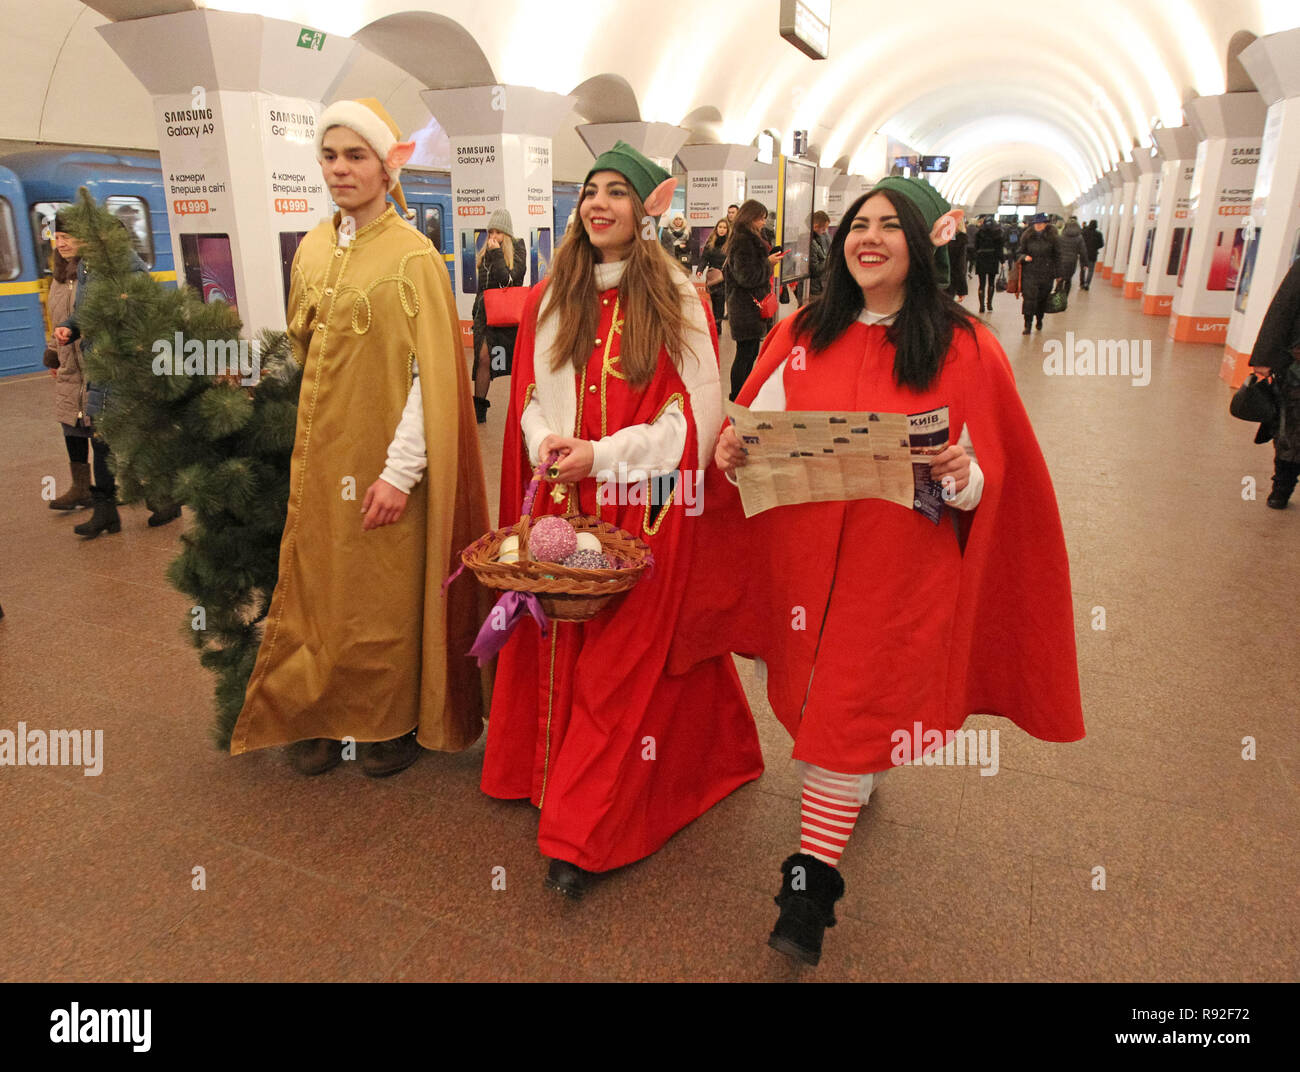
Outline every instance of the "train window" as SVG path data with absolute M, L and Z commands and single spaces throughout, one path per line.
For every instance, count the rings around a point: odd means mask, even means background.
M 136 252 L 150 271 L 154 266 L 154 250 L 147 203 L 142 198 L 122 195 L 111 195 L 106 200 L 106 208 L 122 221 L 131 235 Z
M 69 202 L 42 202 L 31 205 L 30 214 L 34 245 L 42 274 L 49 275 L 51 271 L 50 260 L 50 251 L 52 246 L 56 213 L 69 206 Z
M 424 213 L 424 225 L 425 233 L 432 243 L 438 253 L 443 253 L 442 222 L 442 211 L 439 205 L 425 206 Z
M 15 220 L 11 204 L 6 198 L 0 197 L 0 280 L 13 280 L 21 274 L 21 262 L 15 226 Z

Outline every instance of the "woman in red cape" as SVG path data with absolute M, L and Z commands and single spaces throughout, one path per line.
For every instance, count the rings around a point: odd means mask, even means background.
M 537 844 L 551 862 L 546 885 L 575 899 L 583 896 L 592 872 L 608 871 L 654 853 L 673 834 L 763 769 L 755 728 L 729 654 L 698 661 L 678 675 L 665 674 L 669 645 L 680 620 L 683 584 L 693 553 L 700 474 L 709 464 L 721 412 L 716 333 L 691 281 L 670 261 L 644 222 L 668 206 L 674 184 L 666 172 L 622 142 L 598 159 L 583 188 L 578 213 L 555 257 L 549 279 L 530 294 L 518 336 L 503 460 L 500 526 L 517 521 L 524 491 L 538 460 L 559 453 L 553 489 L 543 484 L 533 513 L 595 515 L 646 541 L 655 566 L 627 595 L 587 623 L 551 623 L 547 636 L 526 616 L 502 649 L 496 673 L 482 781 L 483 792 L 501 799 L 529 798 L 541 810 Z
M 941 748 L 971 713 L 1001 714 L 1041 740 L 1072 741 L 1083 737 L 1068 564 L 1053 487 L 1005 357 L 993 335 L 943 294 L 943 245 L 955 222 L 946 202 L 923 181 L 889 178 L 849 207 L 831 247 L 823 297 L 772 331 L 737 401 L 755 411 L 868 411 L 916 414 L 947 406 L 951 444 L 932 460 L 931 475 L 946 486 L 938 525 L 916 510 L 878 499 L 788 505 L 744 519 L 737 492 L 723 476 L 745 461 L 734 430 L 724 429 L 706 486 L 700 549 L 687 582 L 688 607 L 669 659 L 672 670 L 729 650 L 764 660 L 772 709 L 794 738 L 794 757 L 805 764 L 800 852 L 784 861 L 781 915 L 768 943 L 805 963 L 816 964 L 844 882 L 835 868 L 861 808 L 883 771 Z

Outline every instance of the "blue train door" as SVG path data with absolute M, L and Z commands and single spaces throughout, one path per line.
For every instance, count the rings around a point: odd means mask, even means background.
M 23 189 L 15 173 L 7 168 L 0 167 L 0 376 L 41 370 L 46 338 L 41 299 L 41 274 L 30 229 L 26 224 Z

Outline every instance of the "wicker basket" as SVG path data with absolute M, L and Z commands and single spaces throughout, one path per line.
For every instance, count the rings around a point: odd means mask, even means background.
M 461 551 L 461 560 L 487 588 L 536 594 L 548 619 L 575 622 L 590 620 L 615 597 L 629 590 L 654 563 L 647 543 L 597 518 L 574 514 L 564 516 L 577 532 L 593 533 L 600 542 L 602 551 L 617 568 L 579 569 L 552 562 L 538 562 L 529 557 L 528 538 L 532 523 L 531 512 L 543 471 L 557 458 L 553 455 L 538 466 L 525 495 L 521 517 L 517 524 L 489 532 Z M 496 561 L 503 541 L 512 534 L 518 536 L 520 558 L 515 562 Z

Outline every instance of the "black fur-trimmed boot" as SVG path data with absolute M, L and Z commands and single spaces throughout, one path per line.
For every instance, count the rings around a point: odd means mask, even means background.
M 490 407 L 490 402 L 484 397 L 474 396 L 473 400 L 476 412 L 476 420 L 478 424 L 484 424 L 487 420 L 487 412 Z
M 808 965 L 815 966 L 819 963 L 825 927 L 836 925 L 833 906 L 846 890 L 842 877 L 837 869 L 808 854 L 797 853 L 784 861 L 781 867 L 783 878 L 782 889 L 774 901 L 782 910 L 768 941 L 770 947 Z
M 1275 470 L 1272 483 L 1272 490 L 1266 501 L 1268 507 L 1279 510 L 1285 509 L 1300 477 L 1300 463 L 1286 462 L 1275 459 Z

